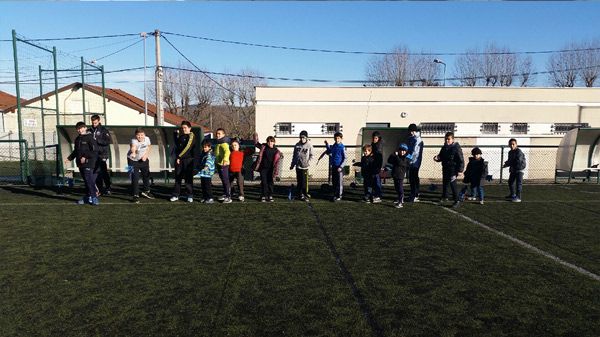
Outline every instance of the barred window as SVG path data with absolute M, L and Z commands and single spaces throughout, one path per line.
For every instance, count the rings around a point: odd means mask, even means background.
M 498 134 L 499 128 L 499 127 L 498 123 L 482 123 L 481 128 L 481 130 L 480 128 L 482 134 Z
M 553 133 L 556 134 L 564 134 L 573 129 L 578 128 L 585 128 L 589 127 L 589 123 L 556 123 L 554 124 Z
M 330 135 L 340 131 L 340 123 L 325 123 L 324 125 L 323 123 L 322 130 L 323 134 L 327 134 Z
M 529 130 L 529 128 L 528 123 L 513 123 L 511 127 L 511 132 L 514 134 L 527 134 Z
M 421 126 L 421 132 L 423 135 L 428 134 L 444 134 L 448 132 L 454 132 L 455 130 L 455 123 L 422 123 Z
M 292 133 L 292 123 L 277 123 L 275 126 L 275 134 L 278 135 L 291 135 Z

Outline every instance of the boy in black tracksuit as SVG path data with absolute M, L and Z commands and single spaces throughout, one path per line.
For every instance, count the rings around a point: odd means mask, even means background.
M 191 123 L 187 121 L 181 121 L 181 132 L 176 140 L 175 147 L 176 158 L 175 167 L 175 186 L 170 201 L 178 201 L 181 189 L 182 180 L 185 179 L 185 183 L 187 195 L 187 202 L 193 202 L 193 191 L 194 161 L 196 158 L 196 139 L 195 135 L 191 130 Z
M 86 195 L 80 200 L 77 203 L 81 205 L 88 203 L 94 205 L 99 205 L 98 194 L 98 190 L 96 186 L 96 163 L 98 159 L 98 147 L 93 135 L 87 132 L 87 125 L 83 122 L 78 122 L 76 125 L 78 135 L 74 142 L 74 151 L 66 158 L 65 163 L 68 163 L 75 159 L 81 175 L 86 187 Z
M 361 166 L 361 175 L 363 176 L 364 196 L 363 200 L 366 202 L 371 202 L 371 197 L 373 203 L 377 203 L 381 202 L 381 190 L 377 188 L 377 177 L 379 176 L 383 163 L 383 159 L 381 153 L 373 151 L 372 145 L 363 145 L 363 155 L 360 163 L 353 164 L 353 166 Z
M 516 139 L 513 138 L 509 140 L 509 146 L 511 149 L 508 154 L 508 160 L 504 163 L 503 167 L 509 167 L 509 171 L 510 173 L 508 181 L 510 192 L 510 196 L 507 196 L 514 202 L 521 202 L 522 185 L 524 174 L 524 170 L 526 167 L 526 161 L 524 153 L 518 148 Z M 516 194 L 515 191 L 515 184 L 516 186 Z
M 96 162 L 96 171 L 97 175 L 96 182 L 97 186 L 104 195 L 111 195 L 111 178 L 108 172 L 107 162 L 109 155 L 109 146 L 111 142 L 109 131 L 100 123 L 100 115 L 94 115 L 91 117 L 92 125 L 87 131 L 92 135 L 98 146 L 98 159 Z
M 469 200 L 475 200 L 478 195 L 480 199 L 480 204 L 484 205 L 484 193 L 483 186 L 488 173 L 488 164 L 482 157 L 482 152 L 477 146 L 471 150 L 472 157 L 469 158 L 469 162 L 464 173 L 464 178 L 463 182 L 470 185 L 471 192 L 472 194 Z M 461 191 L 459 197 L 460 201 L 464 201 L 464 197 L 469 185 L 465 185 Z
M 459 207 L 460 203 L 458 196 L 456 181 L 457 177 L 464 169 L 464 160 L 461 147 L 458 142 L 454 142 L 454 132 L 447 132 L 445 135 L 445 143 L 438 155 L 434 157 L 434 161 L 442 163 L 443 175 L 443 185 L 442 198 L 441 202 L 443 202 L 447 195 L 448 185 L 451 188 L 454 202 L 453 206 L 454 208 Z
M 388 159 L 388 163 L 392 165 L 392 175 L 396 192 L 398 196 L 398 200 L 394 202 L 396 204 L 395 208 L 402 208 L 404 199 L 404 189 L 403 185 L 404 179 L 412 157 L 408 152 L 408 148 L 407 144 L 402 143 L 399 147 L 397 151 L 390 155 Z

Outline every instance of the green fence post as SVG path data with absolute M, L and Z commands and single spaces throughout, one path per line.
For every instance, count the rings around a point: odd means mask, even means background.
M 19 146 L 19 151 L 21 166 L 20 164 L 21 174 L 22 179 L 25 174 L 24 170 L 23 161 L 23 145 L 21 141 L 23 140 L 22 128 L 21 103 L 20 95 L 19 74 L 18 62 L 17 49 L 17 42 L 16 31 L 12 30 L 13 55 L 14 61 L 15 78 L 16 88 L 17 117 Z
M 54 91 L 55 102 L 56 116 L 56 125 L 60 125 L 59 110 L 58 90 L 57 61 L 57 54 L 56 47 L 53 47 L 53 52 L 52 50 L 53 58 L 53 62 L 54 70 L 53 68 L 54 78 L 54 82 L 55 86 Z

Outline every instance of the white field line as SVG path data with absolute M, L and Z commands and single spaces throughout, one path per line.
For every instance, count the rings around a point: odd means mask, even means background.
M 451 209 L 443 207 L 443 209 L 485 229 L 504 238 L 514 242 L 519 245 L 536 253 L 552 260 L 564 266 L 574 270 L 597 281 L 600 281 L 600 276 L 587 270 L 583 268 L 565 261 L 559 258 L 552 254 L 542 250 L 534 246 L 514 237 L 503 232 L 492 228 L 486 225 L 463 214 Z

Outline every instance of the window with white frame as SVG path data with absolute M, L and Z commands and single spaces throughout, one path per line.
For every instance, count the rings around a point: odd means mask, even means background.
M 499 130 L 499 124 L 497 123 L 482 123 L 481 128 L 481 133 L 484 134 L 498 134 Z
M 573 129 L 578 128 L 589 127 L 589 123 L 555 123 L 553 129 L 553 133 L 556 134 L 564 134 Z
M 511 127 L 511 132 L 514 134 L 527 134 L 529 130 L 529 126 L 528 123 L 513 123 Z
M 421 123 L 421 134 L 425 135 L 430 134 L 444 134 L 448 132 L 454 132 L 455 130 L 455 123 Z
M 280 122 L 275 125 L 275 134 L 278 135 L 291 135 L 293 130 L 292 129 L 292 123 L 288 122 Z
M 340 132 L 340 123 L 324 123 L 322 127 L 322 133 L 327 135 L 331 135 L 337 133 L 335 132 Z

